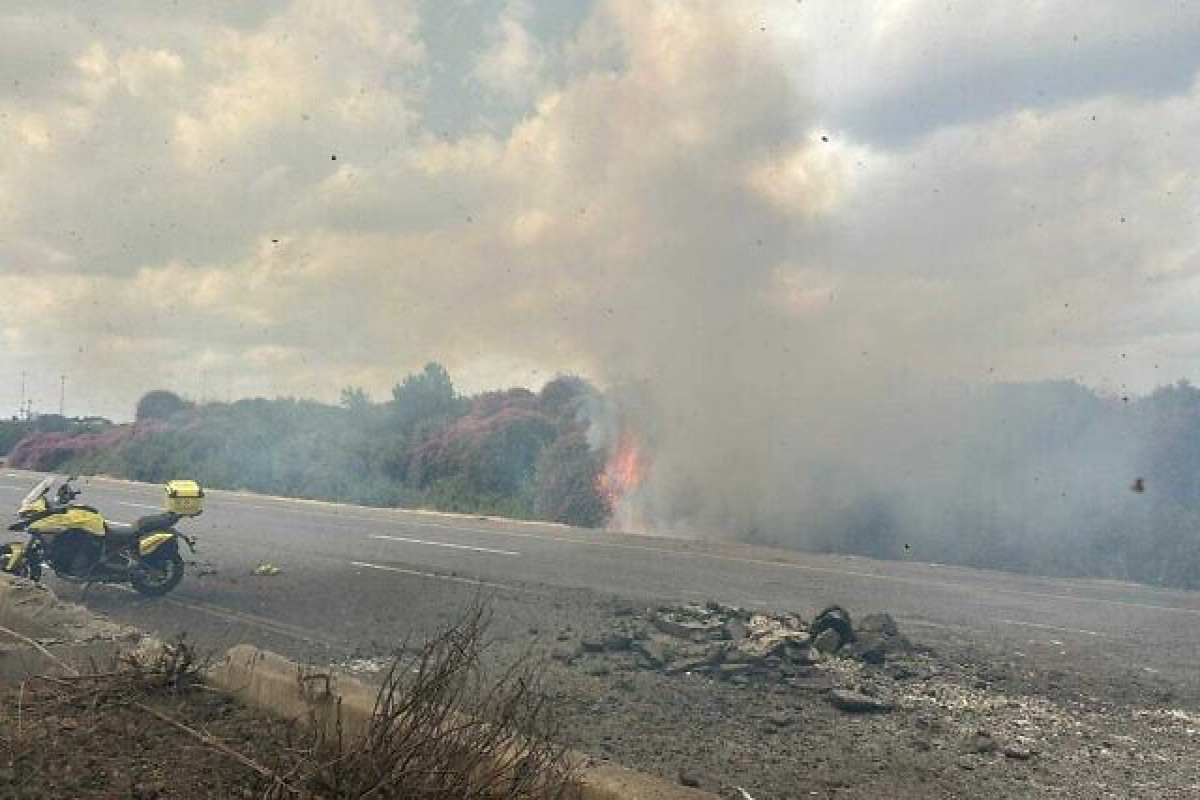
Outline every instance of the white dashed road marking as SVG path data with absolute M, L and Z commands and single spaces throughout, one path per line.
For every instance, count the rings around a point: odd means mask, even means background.
M 378 534 L 372 534 L 370 538 L 380 540 L 434 546 L 459 550 L 465 550 L 507 556 L 520 556 L 519 552 L 435 541 Z

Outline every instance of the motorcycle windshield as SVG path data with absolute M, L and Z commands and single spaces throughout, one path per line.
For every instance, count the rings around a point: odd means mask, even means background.
M 27 505 L 33 503 L 40 497 L 46 493 L 53 484 L 55 480 L 55 476 L 49 476 L 37 484 L 22 501 L 22 505 Z

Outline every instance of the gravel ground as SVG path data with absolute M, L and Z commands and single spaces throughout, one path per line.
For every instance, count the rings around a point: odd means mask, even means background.
M 0 693 L 0 797 L 22 800 L 69 798 L 76 800 L 209 800 L 213 798 L 260 798 L 270 786 L 257 772 L 206 746 L 178 728 L 129 705 L 93 701 L 94 693 L 82 697 L 75 686 L 69 691 L 37 679 Z M 290 726 L 244 708 L 228 698 L 205 691 L 191 690 L 178 693 L 142 691 L 122 696 L 140 701 L 197 730 L 202 730 L 262 764 L 277 767 L 295 759 L 284 750 L 292 734 Z
M 590 591 L 531 587 L 518 593 L 441 583 L 425 592 L 387 602 L 372 594 L 348 594 L 336 607 L 337 629 L 309 624 L 332 613 L 303 590 L 312 577 L 295 570 L 270 579 L 212 574 L 171 604 L 145 602 L 113 590 L 94 590 L 81 598 L 95 609 L 166 636 L 184 630 L 199 644 L 216 649 L 247 640 L 307 661 L 338 664 L 369 679 L 406 640 L 418 639 L 457 617 L 462 607 L 485 595 L 495 610 L 493 660 L 502 665 L 522 656 L 540 659 L 572 745 L 591 754 L 743 800 L 742 789 L 756 800 L 808 797 L 869 798 L 1200 797 L 1200 768 L 1193 756 L 1200 730 L 1200 695 L 1195 684 L 1142 668 L 1135 645 L 1098 639 L 1062 641 L 1046 634 L 1015 642 L 946 627 L 901 627 L 916 649 L 878 666 L 836 656 L 822 660 L 807 679 L 738 685 L 696 673 L 668 675 L 621 654 L 583 654 L 567 663 L 554 657 L 556 650 L 608 632 L 659 604 L 654 599 L 615 597 Z M 868 691 L 894 706 L 886 713 L 851 714 L 830 704 L 830 687 Z M 811 620 L 816 608 L 781 609 Z M 888 609 L 850 608 L 855 615 Z

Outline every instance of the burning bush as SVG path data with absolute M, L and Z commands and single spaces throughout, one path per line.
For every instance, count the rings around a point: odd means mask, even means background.
M 545 384 L 537 397 L 538 407 L 550 417 L 562 420 L 572 425 L 579 425 L 579 412 L 583 401 L 588 397 L 595 394 L 596 390 L 584 380 L 576 376 L 568 375 L 560 375 Z
M 639 493 L 643 486 L 649 469 L 649 463 L 639 438 L 631 427 L 623 425 L 614 444 L 608 449 L 606 461 L 596 480 L 597 491 L 602 494 L 611 512 L 612 520 L 619 529 L 629 532 L 643 532 L 646 526 L 641 514 Z
M 587 527 L 597 527 L 604 524 L 611 514 L 610 496 L 601 490 L 602 459 L 592 450 L 581 431 L 571 431 L 558 437 L 542 454 L 536 473 L 535 513 L 540 518 L 572 525 Z
M 477 506 L 488 502 L 487 498 L 517 498 L 529 484 L 538 458 L 546 444 L 554 437 L 554 427 L 546 416 L 524 405 L 527 399 L 517 394 L 516 400 L 496 394 L 482 396 L 470 413 L 428 436 L 412 451 L 409 472 L 410 478 L 420 486 L 441 491 L 443 500 L 452 505 Z M 532 405 L 532 394 L 527 402 Z

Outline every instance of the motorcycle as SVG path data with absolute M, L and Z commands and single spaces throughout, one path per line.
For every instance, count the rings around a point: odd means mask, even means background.
M 96 508 L 74 502 L 82 492 L 71 485 L 79 476 L 66 477 L 52 497 L 50 490 L 60 478 L 51 475 L 38 483 L 20 504 L 15 522 L 8 527 L 10 531 L 28 533 L 28 541 L 0 546 L 0 571 L 39 581 L 46 565 L 62 580 L 78 583 L 104 583 L 127 584 L 145 596 L 162 596 L 175 588 L 183 578 L 185 566 L 179 547 L 180 539 L 195 553 L 195 540 L 175 530 L 174 526 L 184 517 L 195 517 L 202 513 L 204 492 L 196 482 L 176 480 L 166 484 L 166 508 L 164 513 L 141 517 L 131 525 L 107 520 Z

